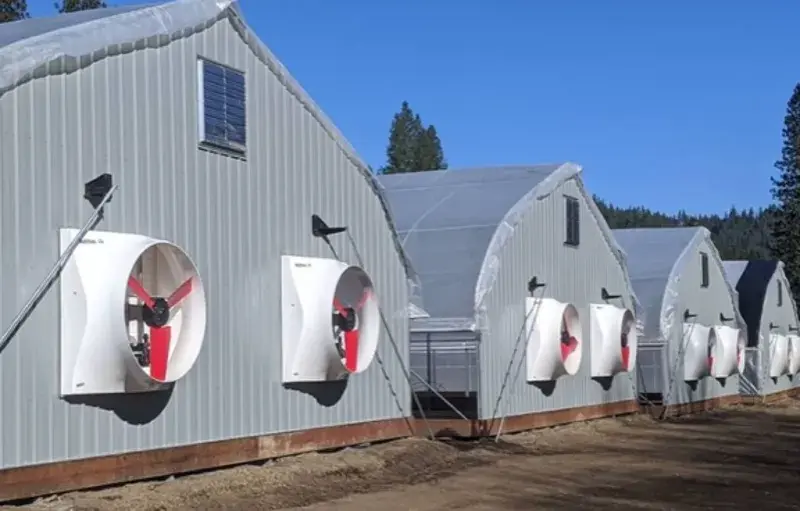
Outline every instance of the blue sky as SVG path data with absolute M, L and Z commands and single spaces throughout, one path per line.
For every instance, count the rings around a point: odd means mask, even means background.
M 678 0 L 662 4 L 629 0 L 496 0 L 408 0 L 391 2 L 371 0 L 240 0 L 245 19 L 373 167 L 383 164 L 390 119 L 404 100 L 439 131 L 451 167 L 516 163 L 538 163 L 568 160 L 582 164 L 589 190 L 619 205 L 642 205 L 662 211 L 721 212 L 730 207 L 758 207 L 770 203 L 770 177 L 780 152 L 782 123 L 787 100 L 799 77 L 800 3 L 738 0 Z M 27 0 L 32 16 L 52 13 L 52 0 Z M 112 0 L 114 6 L 142 1 Z

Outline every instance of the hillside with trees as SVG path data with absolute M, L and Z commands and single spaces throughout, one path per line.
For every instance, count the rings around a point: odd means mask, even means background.
M 685 212 L 672 215 L 655 212 L 643 207 L 618 208 L 595 196 L 595 201 L 609 224 L 613 228 L 656 227 L 698 226 L 706 227 L 711 232 L 713 240 L 719 251 L 722 258 L 727 260 L 742 259 L 763 259 L 771 257 L 771 224 L 775 214 L 775 208 L 737 210 L 732 208 L 724 214 L 698 215 L 691 215 Z

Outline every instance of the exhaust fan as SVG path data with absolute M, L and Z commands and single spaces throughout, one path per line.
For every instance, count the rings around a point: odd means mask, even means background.
M 203 286 L 196 267 L 184 251 L 172 243 L 138 235 L 94 231 L 85 236 L 62 271 L 60 295 L 61 303 L 61 395 L 125 393 L 158 390 L 186 375 L 198 358 L 204 339 L 206 323 L 206 301 Z M 78 231 L 74 229 L 61 229 L 60 234 L 61 251 L 65 250 Z
M 744 335 L 740 329 L 722 325 L 715 327 L 717 335 L 717 342 L 711 356 L 712 362 L 710 365 L 711 369 L 711 375 L 716 378 L 726 378 L 737 373 L 744 355 L 742 351 L 744 343 Z
M 779 334 L 770 334 L 770 358 L 769 373 L 770 377 L 776 378 L 788 373 L 789 367 L 788 339 L 786 336 Z
M 583 333 L 578 312 L 574 305 L 547 298 L 535 298 L 527 297 L 526 302 L 527 376 L 528 381 L 552 381 L 564 375 L 576 375 L 580 367 L 582 356 Z
M 710 375 L 711 369 L 714 363 L 714 356 L 716 352 L 717 336 L 715 329 L 695 323 L 683 323 L 683 343 L 685 347 L 684 354 L 684 381 L 696 381 Z
M 634 367 L 637 348 L 637 334 L 634 315 L 630 310 L 606 304 L 590 304 L 591 320 L 591 335 L 590 339 L 591 353 L 591 369 L 592 377 L 610 377 L 617 373 L 630 371 Z
M 789 375 L 796 375 L 800 370 L 800 336 L 793 334 L 787 335 L 787 345 L 789 364 Z
M 378 302 L 371 279 L 363 269 L 332 259 L 289 256 L 282 256 L 282 319 L 283 383 L 331 381 L 344 378 L 351 374 L 360 373 L 368 368 L 376 354 L 380 332 L 380 317 Z

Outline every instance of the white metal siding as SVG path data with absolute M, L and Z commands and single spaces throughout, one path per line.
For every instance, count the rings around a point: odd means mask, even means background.
M 150 421 L 144 418 L 160 408 L 160 395 L 110 396 L 88 405 L 68 403 L 58 398 L 58 290 L 51 290 L 0 358 L 0 468 L 409 415 L 410 393 L 399 363 L 385 336 L 379 352 L 400 403 L 394 399 L 378 365 L 353 378 L 338 404 L 326 407 L 304 393 L 284 389 L 280 382 L 280 254 L 331 256 L 327 246 L 310 235 L 310 215 L 315 212 L 335 225 L 347 225 L 371 274 L 402 357 L 407 360 L 406 278 L 378 200 L 338 145 L 251 51 L 226 19 L 198 33 L 157 48 L 140 45 L 130 53 L 109 57 L 75 72 L 38 78 L 0 97 L 0 213 L 0 326 L 7 326 L 58 257 L 57 228 L 81 226 L 91 210 L 82 198 L 84 181 L 110 171 L 121 186 L 99 229 L 145 234 L 174 241 L 188 251 L 199 266 L 206 288 L 209 311 L 206 344 L 194 369 L 177 386 L 164 410 Z M 247 161 L 243 161 L 197 149 L 196 57 L 201 56 L 246 71 L 248 128 Z M 331 240 L 340 257 L 354 264 L 359 259 L 343 234 Z
M 787 390 L 797 385 L 798 376 L 791 377 L 786 375 L 775 378 L 769 377 L 769 367 L 771 358 L 770 341 L 770 333 L 786 335 L 790 333 L 787 328 L 791 325 L 797 327 L 798 320 L 790 296 L 789 287 L 783 270 L 779 267 L 775 272 L 769 282 L 764 300 L 759 332 L 758 356 L 753 359 L 757 369 L 753 375 L 757 378 L 757 382 L 749 382 L 759 389 L 762 395 L 766 395 Z M 783 282 L 783 299 L 782 304 L 779 308 L 777 297 L 779 280 Z M 769 331 L 770 322 L 778 326 L 775 330 Z
M 667 378 L 670 378 L 664 388 L 672 388 L 664 394 L 665 404 L 683 404 L 738 394 L 739 380 L 738 374 L 728 377 L 722 383 L 715 378 L 707 377 L 700 380 L 694 388 L 683 379 L 683 355 L 679 353 L 683 340 L 682 316 L 686 308 L 698 316 L 690 321 L 707 326 L 717 326 L 721 324 L 719 316 L 721 312 L 728 318 L 735 317 L 732 298 L 727 287 L 723 268 L 712 256 L 712 248 L 706 240 L 695 246 L 679 270 L 679 301 L 675 311 L 676 325 L 673 330 L 674 338 L 669 341 Z M 701 251 L 709 255 L 709 286 L 705 288 L 701 287 L 702 278 L 701 263 Z
M 590 328 L 589 303 L 601 303 L 601 288 L 606 287 L 609 293 L 624 295 L 623 305 L 632 309 L 631 291 L 625 283 L 624 270 L 614 257 L 588 207 L 576 180 L 567 181 L 550 195 L 536 203 L 525 215 L 500 255 L 500 268 L 497 281 L 487 297 L 489 323 L 487 331 L 482 333 L 481 356 L 481 413 L 484 418 L 492 418 L 518 337 L 522 335 L 525 313 L 524 306 L 528 280 L 535 275 L 546 284 L 545 296 L 573 303 L 579 309 L 584 335 L 583 360 L 577 376 L 559 378 L 551 396 L 525 381 L 525 342 L 521 340 L 511 370 L 508 387 L 504 390 L 498 416 L 523 414 L 634 400 L 634 382 L 632 373 L 614 376 L 610 390 L 604 390 L 598 382 L 590 378 Z M 580 245 L 575 247 L 566 246 L 565 194 L 580 199 Z M 514 375 L 521 360 L 523 366 L 516 381 Z

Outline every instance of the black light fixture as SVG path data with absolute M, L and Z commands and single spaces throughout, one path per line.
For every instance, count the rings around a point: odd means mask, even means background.
M 720 311 L 719 317 L 720 321 L 724 323 L 724 322 L 728 322 L 733 320 L 732 316 L 731 318 L 725 317 L 723 313 L 721 312 Z
M 792 332 L 796 332 L 800 331 L 800 328 L 796 327 L 798 326 L 792 326 L 791 324 L 788 328 L 789 331 Z
M 529 294 L 533 295 L 536 290 L 536 289 L 547 286 L 546 285 L 546 284 L 538 281 L 538 277 L 534 276 L 528 281 L 527 285 L 527 289 L 529 293 Z
M 113 179 L 112 175 L 108 173 L 104 173 L 93 179 L 85 183 L 84 188 L 84 199 L 90 203 L 94 209 L 97 209 L 111 190 L 113 186 Z
M 312 233 L 314 237 L 327 239 L 330 235 L 341 233 L 346 231 L 348 227 L 330 227 L 321 217 L 314 213 L 311 218 L 312 224 Z
M 601 299 L 605 301 L 622 298 L 620 294 L 611 295 L 605 287 L 601 287 Z
M 772 322 L 770 322 L 769 325 L 769 330 L 773 330 L 779 328 L 779 325 L 777 325 Z
M 684 311 L 683 317 L 685 322 L 690 319 L 698 317 L 697 316 L 697 314 L 692 314 L 688 308 Z

